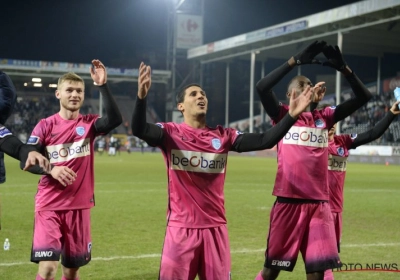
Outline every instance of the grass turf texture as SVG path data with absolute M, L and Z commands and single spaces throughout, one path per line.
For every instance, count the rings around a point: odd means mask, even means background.
M 166 223 L 167 194 L 166 185 L 166 171 L 161 153 L 123 153 L 119 156 L 111 157 L 105 154 L 95 156 L 95 171 L 96 185 L 95 189 L 96 205 L 92 210 L 92 261 L 80 270 L 81 279 L 150 280 L 157 279 L 161 251 Z M 359 263 L 365 268 L 366 264 L 381 264 L 392 265 L 390 269 L 400 269 L 400 211 L 399 206 L 400 190 L 398 182 L 398 166 L 375 165 L 352 163 L 348 163 L 345 190 L 345 206 L 343 222 L 342 253 L 340 254 L 343 264 L 352 264 Z M 275 198 L 271 195 L 276 169 L 276 159 L 239 156 L 233 154 L 229 157 L 225 189 L 226 207 L 231 246 L 232 262 L 232 280 L 253 279 L 262 267 L 264 260 L 263 255 L 269 223 L 269 212 Z M 7 183 L 0 185 L 2 208 L 2 229 L 0 233 L 0 242 L 9 237 L 11 244 L 11 251 L 0 250 L 0 279 L 34 279 L 38 266 L 29 262 L 32 236 L 34 205 L 34 197 L 39 177 L 19 170 L 17 160 L 6 157 Z M 364 271 L 362 272 L 334 272 L 335 279 L 400 279 L 400 273 Z M 300 255 L 293 273 L 282 272 L 279 279 L 305 279 L 303 262 Z M 59 268 L 56 279 L 60 279 L 61 272 Z

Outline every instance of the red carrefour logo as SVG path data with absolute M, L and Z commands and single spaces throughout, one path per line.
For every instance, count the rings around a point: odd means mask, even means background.
M 194 31 L 199 27 L 197 23 L 198 22 L 196 22 L 191 19 L 187 19 L 189 20 L 186 20 L 181 23 L 181 27 L 186 31 L 190 32 Z

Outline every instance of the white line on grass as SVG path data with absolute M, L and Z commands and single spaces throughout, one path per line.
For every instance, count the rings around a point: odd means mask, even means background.
M 96 257 L 92 258 L 92 261 L 108 261 L 112 260 L 131 259 L 139 259 L 156 258 L 160 258 L 162 254 L 142 254 L 144 255 L 129 256 L 125 256 L 103 257 Z M 344 244 L 340 246 L 343 247 L 356 247 L 358 248 L 363 247 L 383 247 L 400 246 L 400 243 L 372 243 L 368 244 Z M 265 248 L 261 249 L 245 249 L 233 250 L 232 249 L 231 254 L 242 254 L 255 253 L 264 252 Z M 0 263 L 0 267 L 3 266 L 3 267 L 12 266 L 19 266 L 23 265 L 32 264 L 31 262 L 12 262 L 8 263 Z

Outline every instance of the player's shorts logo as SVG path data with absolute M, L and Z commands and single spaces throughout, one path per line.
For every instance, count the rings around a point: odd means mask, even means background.
M 220 139 L 215 138 L 211 140 L 212 146 L 215 147 L 213 148 L 217 150 L 221 147 L 221 143 Z
M 92 245 L 92 244 L 90 241 L 87 246 L 88 252 L 89 253 L 91 253 Z
M 76 130 L 76 131 L 79 136 L 83 136 L 85 132 L 85 128 L 80 126 L 81 127 L 77 127 Z
M 353 133 L 350 135 L 351 139 L 355 140 L 353 139 L 357 138 L 357 134 L 356 133 Z

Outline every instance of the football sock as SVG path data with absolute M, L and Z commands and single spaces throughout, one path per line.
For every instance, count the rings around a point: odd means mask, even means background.
M 257 275 L 254 280 L 264 280 L 262 276 L 261 275 L 261 270 Z

